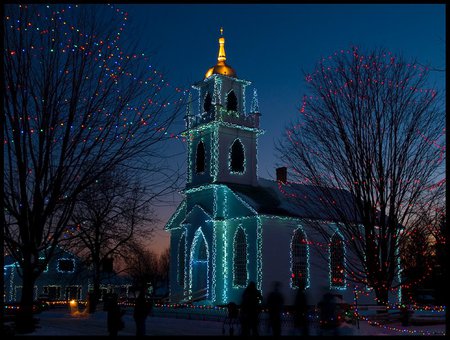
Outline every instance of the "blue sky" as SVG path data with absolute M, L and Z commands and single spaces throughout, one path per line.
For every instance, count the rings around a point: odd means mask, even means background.
M 257 89 L 261 114 L 261 128 L 267 132 L 259 138 L 259 177 L 274 178 L 277 161 L 273 142 L 282 137 L 283 130 L 289 122 L 295 120 L 302 95 L 307 94 L 304 82 L 303 71 L 312 71 L 318 60 L 340 50 L 356 45 L 362 50 L 383 47 L 389 51 L 440 69 L 445 69 L 445 4 L 283 4 L 279 5 L 269 4 L 252 5 L 248 4 L 116 4 L 117 7 L 128 12 L 128 32 L 133 39 L 137 38 L 138 50 L 152 55 L 155 66 L 164 72 L 168 81 L 175 85 L 187 89 L 192 83 L 202 80 L 207 69 L 216 64 L 217 58 L 219 30 L 223 26 L 226 45 L 227 63 L 235 69 L 239 78 L 252 81 L 252 85 Z M 445 90 L 445 72 L 431 72 L 431 79 L 438 89 Z M 157 251 L 168 245 L 168 232 L 157 232 L 155 245 Z M 160 210 L 160 219 L 165 223 L 177 206 L 175 205 Z M 180 143 L 174 140 L 173 148 L 181 148 Z M 182 165 L 186 157 L 181 156 L 178 162 Z M 185 124 L 180 120 L 179 126 Z

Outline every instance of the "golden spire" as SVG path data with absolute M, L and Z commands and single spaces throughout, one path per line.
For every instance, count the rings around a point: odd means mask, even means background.
M 218 61 L 216 65 L 208 69 L 208 70 L 205 75 L 205 79 L 209 77 L 214 74 L 218 74 L 225 75 L 225 76 L 237 78 L 236 72 L 235 72 L 233 68 L 225 63 L 226 59 L 225 49 L 224 45 L 225 43 L 225 39 L 223 36 L 223 29 L 221 26 L 220 31 L 219 44 Z
M 220 30 L 221 36 L 219 39 L 219 46 L 218 61 L 220 62 L 224 62 L 226 59 L 225 49 L 224 45 L 225 43 L 225 39 L 223 36 L 223 29 L 221 26 Z

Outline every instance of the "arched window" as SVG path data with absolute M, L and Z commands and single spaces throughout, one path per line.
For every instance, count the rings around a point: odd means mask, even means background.
M 345 273 L 344 250 L 344 241 L 341 235 L 336 233 L 331 237 L 330 252 L 330 274 L 331 286 L 336 287 L 345 287 Z
M 231 149 L 230 164 L 230 170 L 235 173 L 243 173 L 245 169 L 244 167 L 245 157 L 243 145 L 239 139 L 236 139 L 232 145 Z
M 178 281 L 179 285 L 184 286 L 185 270 L 185 235 L 183 234 L 180 239 L 178 249 Z
M 228 93 L 227 98 L 227 110 L 236 111 L 237 111 L 237 98 L 233 90 L 232 90 Z
M 306 237 L 304 233 L 301 229 L 297 229 L 294 233 L 291 244 L 291 268 L 292 288 L 298 288 L 302 287 L 304 288 L 308 287 L 308 248 L 307 241 Z
M 234 240 L 233 251 L 234 256 L 233 259 L 233 285 L 243 287 L 247 285 L 247 249 L 246 236 L 244 231 L 240 226 L 235 235 Z
M 197 146 L 196 157 L 196 173 L 203 173 L 205 170 L 205 150 L 204 145 L 202 141 L 200 141 Z
M 204 104 L 203 107 L 205 112 L 209 112 L 211 110 L 212 102 L 212 98 L 210 93 L 208 92 L 204 100 Z

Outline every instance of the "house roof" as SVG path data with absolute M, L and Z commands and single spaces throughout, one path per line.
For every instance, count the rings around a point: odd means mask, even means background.
M 291 217 L 330 220 L 338 220 L 357 221 L 356 212 L 353 208 L 353 197 L 350 192 L 341 189 L 323 188 L 317 186 L 291 183 L 287 184 L 279 184 L 277 181 L 260 178 L 258 180 L 259 186 L 255 186 L 227 183 L 225 184 L 260 214 L 275 215 Z

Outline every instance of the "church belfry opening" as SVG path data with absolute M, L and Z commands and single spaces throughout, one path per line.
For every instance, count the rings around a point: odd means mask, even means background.
M 208 92 L 205 97 L 203 107 L 204 108 L 204 112 L 210 112 L 212 105 L 212 98 L 210 93 Z
M 232 90 L 228 93 L 227 98 L 227 110 L 232 111 L 237 111 L 237 98 L 233 90 Z
M 230 166 L 230 170 L 234 173 L 243 173 L 245 169 L 244 167 L 245 157 L 244 148 L 241 141 L 237 138 L 233 143 L 231 147 Z

